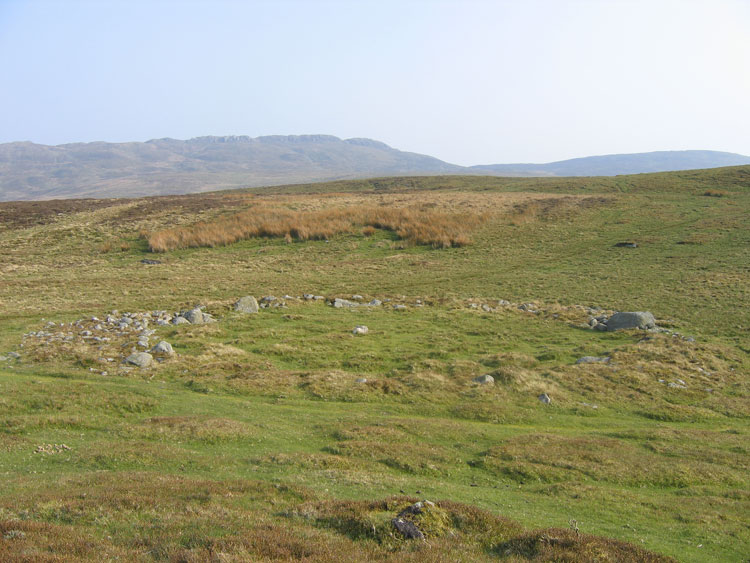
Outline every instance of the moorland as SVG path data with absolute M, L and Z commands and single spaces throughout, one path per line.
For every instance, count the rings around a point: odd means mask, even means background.
M 132 199 L 87 199 L 0 203 L 0 559 L 11 561 L 104 560 L 245 561 L 250 560 L 551 561 L 741 561 L 750 553 L 750 401 L 750 166 L 595 178 L 395 177 Z M 595 330 L 596 322 L 618 311 L 650 311 L 659 329 Z M 143 368 L 124 361 L 163 340 L 174 349 Z M 233 304 L 243 296 L 255 296 L 261 305 L 257 313 L 236 312 Z M 393 523 L 400 518 L 416 526 L 423 537 L 409 540 Z M 197 308 L 208 322 L 174 324 Z

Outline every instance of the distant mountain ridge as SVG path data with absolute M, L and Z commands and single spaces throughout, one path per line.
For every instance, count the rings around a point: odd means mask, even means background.
M 738 154 L 718 151 L 698 150 L 686 150 L 682 151 L 657 151 L 644 153 L 618 154 L 584 157 L 542 164 L 499 164 L 471 166 L 472 170 L 500 175 L 523 176 L 606 176 L 699 169 L 750 164 L 750 157 Z
M 206 136 L 183 140 L 165 138 L 139 142 L 113 143 L 101 142 L 75 143 L 52 146 L 23 142 L 0 144 L 0 201 L 95 197 L 131 197 L 202 192 L 223 189 L 383 176 L 457 174 L 531 176 L 611 175 L 750 164 L 750 157 L 717 151 L 677 151 L 588 157 L 543 164 L 499 164 L 464 167 L 448 163 L 430 156 L 397 150 L 380 141 L 364 138 L 341 139 L 331 135 L 272 135 L 263 137 L 235 136 Z

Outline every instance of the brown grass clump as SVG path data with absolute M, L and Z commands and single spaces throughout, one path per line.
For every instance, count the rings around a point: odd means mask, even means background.
M 618 540 L 581 534 L 574 530 L 550 528 L 524 534 L 498 545 L 495 551 L 507 561 L 553 561 L 563 563 L 584 563 L 606 561 L 625 561 L 637 563 L 664 563 L 677 562 L 673 558 L 653 553 L 633 544 Z
M 709 197 L 725 197 L 729 195 L 728 191 L 723 190 L 713 189 L 709 189 L 704 192 L 703 195 Z
M 470 233 L 484 221 L 484 217 L 476 213 L 453 213 L 414 206 L 403 208 L 380 207 L 361 205 L 338 208 L 304 210 L 300 211 L 289 209 L 262 205 L 228 216 L 186 227 L 178 227 L 152 233 L 148 238 L 149 247 L 154 252 L 164 252 L 180 248 L 225 246 L 249 238 L 284 238 L 288 241 L 325 240 L 338 234 L 354 232 L 359 227 L 366 236 L 371 236 L 378 228 L 396 233 L 399 238 L 413 244 L 429 245 L 436 248 L 459 247 L 470 243 Z

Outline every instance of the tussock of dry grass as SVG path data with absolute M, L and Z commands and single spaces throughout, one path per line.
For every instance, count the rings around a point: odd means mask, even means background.
M 453 213 L 421 207 L 394 208 L 361 205 L 342 208 L 300 211 L 268 206 L 260 206 L 208 222 L 200 222 L 188 227 L 179 227 L 155 232 L 148 237 L 149 248 L 155 252 L 164 252 L 181 248 L 225 246 L 248 238 L 283 238 L 302 241 L 328 239 L 338 234 L 354 232 L 361 229 L 367 237 L 374 233 L 374 229 L 382 229 L 394 232 L 399 238 L 413 244 L 421 244 L 441 248 L 464 246 L 470 242 L 470 233 L 484 221 L 483 215 L 469 212 Z

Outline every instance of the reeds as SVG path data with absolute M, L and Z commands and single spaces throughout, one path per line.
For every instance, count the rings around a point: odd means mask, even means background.
M 259 206 L 231 215 L 185 227 L 172 228 L 153 233 L 148 236 L 149 248 L 154 252 L 164 252 L 181 248 L 225 246 L 241 240 L 253 238 L 284 238 L 288 241 L 326 240 L 338 234 L 355 232 L 360 229 L 367 236 L 371 236 L 377 228 L 394 232 L 401 239 L 413 244 L 429 245 L 435 248 L 459 247 L 470 243 L 470 233 L 484 221 L 484 216 L 474 213 L 454 213 L 437 211 L 414 206 L 401 208 L 361 206 L 298 211 L 279 207 Z

